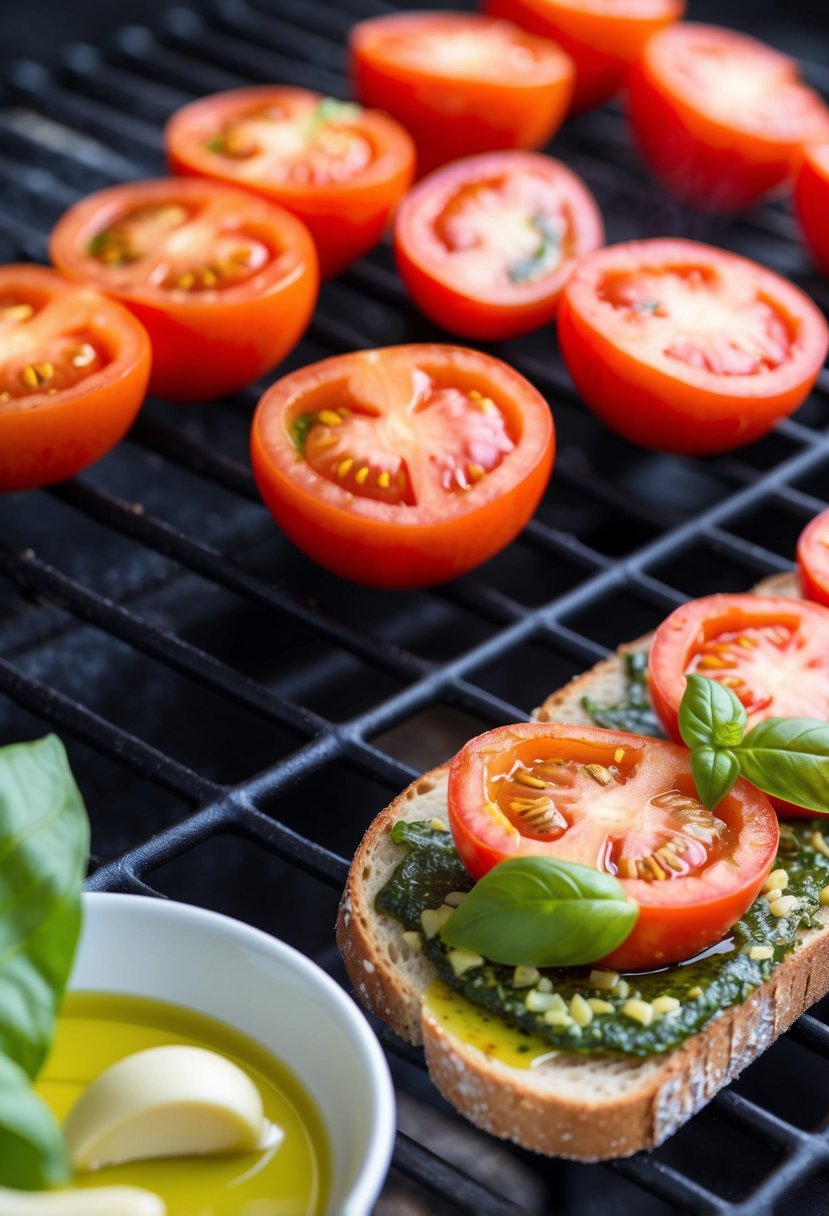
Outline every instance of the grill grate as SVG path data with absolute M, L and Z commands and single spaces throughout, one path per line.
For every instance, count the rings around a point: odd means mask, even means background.
M 548 395 L 556 414 L 560 450 L 551 487 L 534 521 L 507 551 L 470 576 L 432 592 L 380 593 L 351 588 L 314 568 L 282 541 L 259 502 L 246 461 L 246 434 L 256 390 L 200 410 L 149 404 L 126 444 L 80 481 L 0 502 L 0 737 L 27 737 L 51 726 L 64 734 L 92 812 L 96 863 L 91 888 L 178 896 L 242 916 L 298 945 L 342 979 L 330 936 L 334 909 L 352 851 L 372 816 L 421 766 L 444 759 L 474 731 L 526 716 L 545 694 L 623 640 L 652 627 L 686 595 L 747 587 L 760 576 L 789 568 L 795 534 L 829 495 L 829 374 L 824 372 L 809 402 L 765 440 L 734 454 L 700 462 L 639 452 L 606 434 L 580 406 L 548 332 L 495 348 Z M 45 237 L 59 214 L 83 192 L 164 171 L 159 127 L 173 109 L 195 96 L 248 82 L 282 80 L 345 96 L 343 37 L 354 19 L 385 10 L 377 0 L 219 0 L 207 9 L 172 8 L 158 30 L 128 26 L 105 47 L 70 46 L 58 64 L 12 63 L 0 109 L 0 257 L 45 261 Z M 829 1032 L 818 1008 L 660 1151 L 601 1168 L 538 1159 L 497 1145 L 446 1114 L 446 1144 L 428 1145 L 422 1122 L 398 1138 L 394 1165 L 412 1184 L 413 1210 L 520 1216 L 545 1212 L 690 1212 L 742 1216 L 826 1210 L 829 1143 L 823 1136 Z M 730 223 L 687 213 L 653 186 L 629 155 L 620 111 L 609 106 L 568 124 L 555 149 L 595 190 L 612 239 L 674 233 L 709 240 L 760 259 L 795 280 L 826 307 L 829 289 L 806 268 L 789 214 L 774 204 Z M 409 308 L 385 245 L 323 290 L 318 314 L 289 366 L 360 346 L 431 339 L 436 331 Z M 423 1079 L 421 1056 L 382 1030 L 402 1096 L 440 1106 Z M 489 1155 L 518 1173 L 509 1191 L 479 1165 Z M 829 86 L 829 68 L 814 64 L 806 72 L 816 86 Z M 796 29 L 776 30 L 798 52 Z

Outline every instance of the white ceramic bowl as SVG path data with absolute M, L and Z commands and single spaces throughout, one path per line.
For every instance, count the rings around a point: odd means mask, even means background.
M 85 924 L 70 984 L 71 989 L 132 994 L 183 1005 L 212 1016 L 248 1034 L 281 1059 L 299 1076 L 319 1107 L 328 1129 L 333 1159 L 332 1191 L 328 1208 L 329 1216 L 368 1216 L 389 1170 L 395 1127 L 394 1092 L 385 1058 L 363 1015 L 333 980 L 302 954 L 270 936 L 233 919 L 181 903 L 132 895 L 89 893 L 84 896 Z

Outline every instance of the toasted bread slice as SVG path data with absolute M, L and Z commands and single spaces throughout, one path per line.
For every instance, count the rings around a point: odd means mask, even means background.
M 625 1156 L 660 1144 L 758 1056 L 814 1002 L 829 991 L 829 909 L 817 913 L 821 927 L 804 931 L 798 948 L 747 1001 L 722 1012 L 705 1029 L 671 1052 L 642 1058 L 561 1053 L 528 1069 L 514 1068 L 487 1055 L 445 1029 L 421 1002 L 422 993 L 436 974 L 430 961 L 404 941 L 401 923 L 374 910 L 375 897 L 405 853 L 389 839 L 397 820 L 447 820 L 446 795 L 448 764 L 431 771 L 403 791 L 372 823 L 355 857 L 340 908 L 336 937 L 360 1001 L 408 1042 L 424 1044 L 429 1073 L 440 1091 L 460 1112 L 484 1130 L 538 1152 L 586 1161 Z M 608 704 L 623 698 L 625 690 L 623 653 L 649 644 L 647 637 L 627 646 L 547 699 L 538 714 L 545 721 L 588 722 L 580 701 L 584 694 Z M 760 586 L 766 594 L 798 594 L 789 576 Z

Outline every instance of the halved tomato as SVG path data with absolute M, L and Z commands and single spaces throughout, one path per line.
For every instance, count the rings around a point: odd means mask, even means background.
M 216 179 L 251 191 L 288 209 L 307 225 L 317 246 L 322 276 L 330 278 L 379 242 L 392 212 L 415 175 L 415 149 L 410 135 L 387 114 L 327 98 L 304 89 L 275 86 L 262 86 L 235 90 L 200 99 L 175 113 L 164 131 L 167 154 L 172 172 Z
M 351 30 L 349 45 L 356 95 L 363 104 L 381 107 L 398 119 L 413 136 L 416 145 L 420 175 L 456 157 L 506 148 L 539 149 L 554 135 L 566 113 L 573 90 L 574 70 L 571 59 L 553 43 L 522 31 L 512 24 L 472 13 L 419 12 L 391 14 L 361 22 Z
M 592 195 L 579 178 L 560 162 L 539 154 L 506 151 L 465 158 L 435 171 L 411 190 L 397 213 L 394 231 L 395 253 L 398 269 L 416 305 L 431 319 L 454 334 L 481 340 L 505 339 L 530 331 L 553 319 L 562 286 L 579 258 L 603 243 L 603 221 Z
M 804 401 L 821 369 L 829 343 L 829 331 L 821 312 L 802 291 L 767 269 L 730 252 L 684 240 L 656 239 L 607 247 L 583 258 L 566 284 L 559 303 L 558 335 L 567 367 L 583 399 L 604 422 L 626 438 L 656 450 L 701 454 L 720 452 L 755 440 Z
M 128 311 L 94 291 L 71 283 L 52 270 L 30 265 L 0 266 L 0 491 L 27 489 L 70 478 L 107 453 L 126 433 L 143 403 L 150 371 L 151 355 L 147 333 Z
M 513 21 L 528 31 L 555 41 L 572 57 L 576 67 L 576 81 L 571 110 L 577 113 L 601 103 L 618 91 L 643 45 L 653 33 L 682 17 L 685 7 L 683 0 L 591 0 L 484 0 L 484 9 L 489 15 Z
M 726 212 L 744 208 L 797 171 L 804 143 L 829 137 L 829 112 L 818 94 L 803 84 L 795 60 L 744 34 L 714 26 L 679 23 L 656 33 L 646 44 L 629 77 L 629 113 L 635 138 L 650 169 L 679 197 L 703 209 Z
M 448 792 L 449 821 L 456 846 L 467 869 L 476 880 L 501 860 L 525 856 L 541 856 L 580 863 L 616 876 L 641 910 L 632 934 L 603 962 L 623 970 L 650 969 L 689 958 L 720 940 L 755 899 L 774 861 L 778 840 L 777 819 L 767 797 L 741 778 L 712 813 L 698 801 L 686 748 L 622 732 L 572 725 L 528 723 L 498 728 L 471 740 L 451 762 Z
M 261 399 L 252 423 L 251 454 L 254 474 L 264 501 L 288 537 L 317 562 L 344 577 L 379 587 L 411 587 L 435 584 L 465 572 L 502 549 L 530 518 L 547 484 L 553 460 L 554 434 L 551 412 L 542 396 L 515 371 L 491 356 L 453 346 L 411 345 L 337 356 L 292 373 L 276 383 Z
M 806 147 L 796 181 L 794 194 L 795 208 L 805 239 L 816 261 L 825 274 L 829 274 L 829 224 L 826 219 L 829 214 L 829 142 Z
M 50 238 L 50 254 L 56 266 L 74 279 L 86 281 L 123 303 L 144 324 L 153 345 L 152 393 L 179 401 L 212 399 L 240 389 L 271 369 L 290 351 L 305 331 L 316 301 L 318 284 L 317 256 L 307 229 L 289 213 L 237 190 L 202 181 L 164 179 L 117 186 L 91 195 L 74 206 L 60 219 Z
M 800 535 L 797 546 L 797 559 L 801 585 L 804 596 L 808 599 L 829 607 L 829 508 L 815 517 L 806 527 Z
M 728 686 L 746 707 L 749 728 L 768 717 L 807 717 L 829 722 L 829 609 L 811 602 L 789 598 L 737 594 L 711 596 L 689 602 L 674 611 L 656 630 L 649 657 L 649 689 L 654 708 L 668 734 L 679 742 L 678 710 L 686 685 L 685 674 L 695 672 Z M 813 814 L 789 803 L 771 799 L 781 814 Z

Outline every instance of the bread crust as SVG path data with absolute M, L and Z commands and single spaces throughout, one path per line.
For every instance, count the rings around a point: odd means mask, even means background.
M 585 1162 L 626 1156 L 662 1143 L 781 1035 L 810 1005 L 829 991 L 829 908 L 816 914 L 822 928 L 806 930 L 798 948 L 747 1001 L 723 1011 L 704 1029 L 671 1052 L 644 1058 L 558 1054 L 529 1069 L 517 1069 L 496 1060 L 449 1032 L 420 1000 L 435 971 L 434 966 L 404 943 L 402 924 L 374 910 L 374 897 L 405 852 L 390 841 L 390 831 L 397 820 L 447 819 L 446 788 L 448 764 L 430 771 L 402 792 L 371 824 L 355 856 L 339 910 L 336 938 L 359 1000 L 409 1043 L 424 1044 L 429 1073 L 440 1092 L 470 1121 L 494 1135 L 541 1153 Z M 536 714 L 543 721 L 590 721 L 581 710 L 581 698 L 588 694 L 599 700 L 624 692 L 624 654 L 649 646 L 650 635 L 626 645 L 547 699 Z M 767 594 L 800 594 L 792 575 L 768 579 L 755 590 Z

